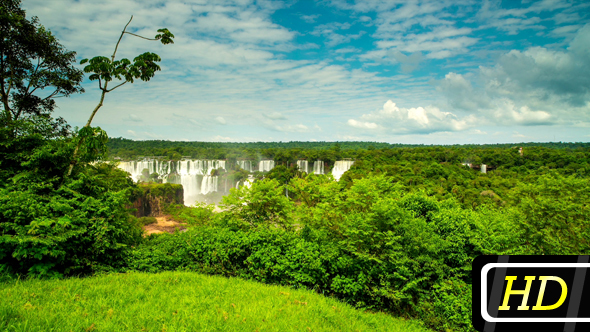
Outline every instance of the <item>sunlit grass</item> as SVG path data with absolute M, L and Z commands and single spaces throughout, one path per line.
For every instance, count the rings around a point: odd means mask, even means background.
M 42 281 L 34 280 L 0 283 L 0 330 L 5 331 L 180 331 L 410 331 L 428 331 L 417 322 L 398 319 L 382 313 L 369 313 L 309 291 L 264 285 L 239 279 L 207 276 L 188 272 L 165 272 L 157 274 L 135 273 L 106 275 L 92 278 Z

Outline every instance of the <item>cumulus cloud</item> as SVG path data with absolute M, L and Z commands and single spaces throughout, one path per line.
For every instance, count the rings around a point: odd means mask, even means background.
M 566 50 L 553 50 L 541 47 L 532 47 L 522 51 L 512 50 L 500 56 L 495 67 L 480 67 L 476 74 L 469 77 L 452 72 L 447 74 L 444 79 L 440 81 L 437 89 L 446 97 L 448 108 L 452 110 L 462 110 L 485 117 L 499 124 L 543 125 L 560 123 L 571 124 L 590 121 L 590 24 L 580 29 Z
M 443 112 L 439 108 L 431 106 L 411 108 L 401 108 L 389 99 L 380 110 L 370 113 L 362 115 L 359 120 L 349 119 L 347 123 L 352 127 L 371 130 L 376 129 L 380 129 L 386 132 L 398 134 L 417 133 L 427 133 L 443 131 L 461 131 L 469 128 L 473 126 L 475 122 L 475 117 L 471 116 L 460 119 L 454 114 L 449 112 Z
M 370 122 L 366 122 L 358 121 L 353 119 L 349 119 L 347 123 L 351 126 L 353 127 L 367 129 L 373 129 L 378 128 L 378 125 L 376 123 Z
M 225 125 L 227 123 L 225 119 L 223 117 L 219 116 L 215 118 L 215 121 L 219 123 L 220 124 Z

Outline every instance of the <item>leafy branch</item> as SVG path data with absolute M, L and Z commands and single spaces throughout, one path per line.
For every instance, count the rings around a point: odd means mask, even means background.
M 79 64 L 87 64 L 83 70 L 86 73 L 90 73 L 89 79 L 92 81 L 98 80 L 100 90 L 102 91 L 100 101 L 91 114 L 88 121 L 83 129 L 90 126 L 94 117 L 99 109 L 103 106 L 104 99 L 106 94 L 128 83 L 132 83 L 137 79 L 148 82 L 155 74 L 155 72 L 161 70 L 160 66 L 156 63 L 162 60 L 156 53 L 146 52 L 134 58 L 132 62 L 125 58 L 119 60 L 115 60 L 116 54 L 124 34 L 128 34 L 148 40 L 159 41 L 164 45 L 173 43 L 174 36 L 169 30 L 165 28 L 157 30 L 158 34 L 152 39 L 137 35 L 126 31 L 134 16 L 131 16 L 130 20 L 125 26 L 117 42 L 113 53 L 110 59 L 104 56 L 98 56 L 91 59 L 82 59 Z M 80 136 L 71 162 L 68 170 L 67 177 L 71 174 L 73 168 L 77 161 L 81 146 L 88 136 Z M 122 82 L 108 90 L 108 84 L 115 79 Z

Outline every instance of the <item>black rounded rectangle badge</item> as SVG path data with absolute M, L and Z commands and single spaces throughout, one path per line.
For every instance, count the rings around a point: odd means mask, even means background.
M 567 332 L 590 330 L 590 275 L 588 271 L 590 264 L 589 255 L 569 256 L 522 256 L 479 256 L 472 262 L 472 322 L 475 329 L 483 332 L 535 330 Z

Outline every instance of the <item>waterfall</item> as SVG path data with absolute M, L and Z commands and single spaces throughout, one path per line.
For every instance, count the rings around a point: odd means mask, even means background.
M 313 170 L 313 174 L 325 174 L 324 167 L 324 162 L 320 160 L 318 160 L 314 162 Z
M 248 160 L 239 160 L 241 161 L 237 161 L 237 163 L 241 169 L 246 170 L 246 171 L 251 172 L 253 171 L 252 166 L 252 161 Z
M 297 165 L 300 171 L 304 172 L 309 173 L 308 161 L 306 160 L 298 160 L 297 163 Z
M 259 163 L 259 171 L 262 172 L 267 172 L 274 168 L 275 164 L 274 160 L 261 160 Z
M 226 160 L 202 160 L 198 159 L 192 160 L 183 160 L 175 162 L 145 159 L 137 161 L 128 161 L 120 162 L 118 166 L 121 169 L 131 174 L 132 180 L 137 181 L 141 179 L 143 169 L 148 169 L 149 174 L 157 173 L 163 183 L 177 183 L 182 185 L 184 190 L 184 205 L 193 205 L 197 200 L 198 196 L 209 193 L 218 191 L 218 177 L 211 175 L 212 171 L 220 168 L 226 170 Z
M 197 200 L 197 195 L 199 191 L 200 187 L 198 182 L 197 175 L 181 175 L 181 184 L 184 190 L 184 204 L 188 206 L 194 204 Z
M 324 162 L 320 160 L 316 160 L 318 161 L 314 161 L 313 168 L 313 174 L 325 174 L 324 167 Z M 310 169 L 308 160 L 298 160 L 297 163 L 299 170 L 304 172 L 309 173 Z
M 217 176 L 205 175 L 202 180 L 201 188 L 200 192 L 204 195 L 209 193 L 212 192 L 216 192 L 218 189 L 218 178 Z
M 355 161 L 344 160 L 342 161 L 336 161 L 332 170 L 332 173 L 335 179 L 338 181 L 343 174 L 350 169 L 350 168 L 354 162 Z
M 251 175 L 249 175 L 248 178 L 242 181 L 241 182 L 241 186 L 245 186 L 248 188 L 250 188 L 251 187 L 254 180 L 254 177 Z M 237 190 L 240 186 L 240 182 L 239 180 L 236 184 L 236 188 Z

